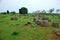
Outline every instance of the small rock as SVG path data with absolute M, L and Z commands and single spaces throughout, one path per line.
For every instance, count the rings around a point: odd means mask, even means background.
M 56 29 L 55 32 L 56 35 L 60 37 L 60 29 Z
M 12 15 L 11 20 L 18 20 L 18 18 L 14 16 L 13 17 Z
M 43 20 L 41 24 L 43 26 L 48 26 L 49 25 L 48 20 Z
M 59 26 L 57 22 L 55 22 L 51 24 L 53 25 L 51 26 L 58 28 Z
M 35 19 L 35 24 L 40 25 L 41 23 L 41 21 L 37 19 L 36 21 Z

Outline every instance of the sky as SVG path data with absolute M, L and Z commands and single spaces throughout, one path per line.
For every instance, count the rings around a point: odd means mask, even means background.
M 30 13 L 35 11 L 38 10 L 44 10 L 45 8 L 46 11 L 52 8 L 59 9 L 60 9 L 60 5 L 58 4 L 60 4 L 60 0 L 0 0 L 0 12 L 6 12 L 7 10 L 12 11 L 20 12 L 19 11 L 19 10 L 21 7 L 25 7 L 28 8 L 28 12 Z

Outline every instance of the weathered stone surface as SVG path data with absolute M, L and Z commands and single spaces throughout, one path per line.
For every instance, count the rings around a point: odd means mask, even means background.
M 51 26 L 58 28 L 59 26 L 57 22 L 55 22 L 51 24 L 53 25 Z
M 60 29 L 56 29 L 55 32 L 56 35 L 60 37 Z
M 41 21 L 39 20 L 35 20 L 35 24 L 40 25 L 41 23 Z
M 48 20 L 43 20 L 41 24 L 43 26 L 48 26 L 49 25 Z
M 47 17 L 44 15 L 41 16 L 42 20 L 49 20 L 47 21 L 51 22 L 51 19 Z

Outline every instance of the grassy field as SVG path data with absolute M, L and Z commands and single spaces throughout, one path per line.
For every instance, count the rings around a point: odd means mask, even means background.
M 53 30 L 58 29 L 51 26 L 48 27 L 42 27 L 39 25 L 36 26 L 35 29 L 33 27 L 31 27 L 31 25 L 26 26 L 24 24 L 27 23 L 28 21 L 32 21 L 33 18 L 35 17 L 32 14 L 27 14 L 26 17 L 24 15 L 20 15 L 20 14 L 14 14 L 14 15 L 13 14 L 6 14 L 5 16 L 4 14 L 0 14 L 0 40 L 57 40 L 51 37 L 50 35 L 52 31 L 53 32 Z M 60 26 L 60 19 L 58 18 L 58 15 L 57 16 L 52 16 L 52 15 L 46 15 L 46 17 L 47 17 L 51 19 L 51 22 L 48 23 L 51 24 L 52 22 L 58 22 L 59 23 L 59 26 Z M 18 20 L 17 21 L 16 20 L 11 20 L 11 17 L 14 16 L 18 17 Z M 17 32 L 18 33 L 18 35 L 12 35 L 13 32 Z M 32 25 L 34 25 L 34 22 L 32 22 Z M 60 28 L 60 27 L 59 27 Z

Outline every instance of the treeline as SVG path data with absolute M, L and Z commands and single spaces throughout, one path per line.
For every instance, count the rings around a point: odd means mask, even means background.
M 28 13 L 28 9 L 25 7 L 23 7 L 19 9 L 19 14 L 27 14 Z M 15 14 L 16 12 L 15 11 L 9 12 L 9 10 L 6 11 L 8 12 L 1 12 L 0 14 L 11 14 L 9 13 Z
M 60 13 L 60 9 L 56 9 L 56 10 L 53 8 L 49 9 L 48 11 L 44 10 L 38 10 L 34 12 L 31 12 L 35 14 L 35 13 L 46 14 L 48 15 L 53 14 L 55 15 L 56 14 L 58 15 Z M 23 7 L 19 9 L 19 14 L 28 14 L 28 9 L 25 7 Z M 17 13 L 15 11 L 9 12 L 9 10 L 6 11 L 8 12 L 1 12 L 0 14 L 12 14 L 10 13 L 15 14 Z M 56 13 L 52 13 L 55 11 Z
M 55 14 L 53 13 L 57 14 L 60 13 L 60 9 L 56 9 L 52 8 L 46 11 L 47 10 L 38 10 L 31 13 L 43 13 L 44 15 L 44 13 Z

